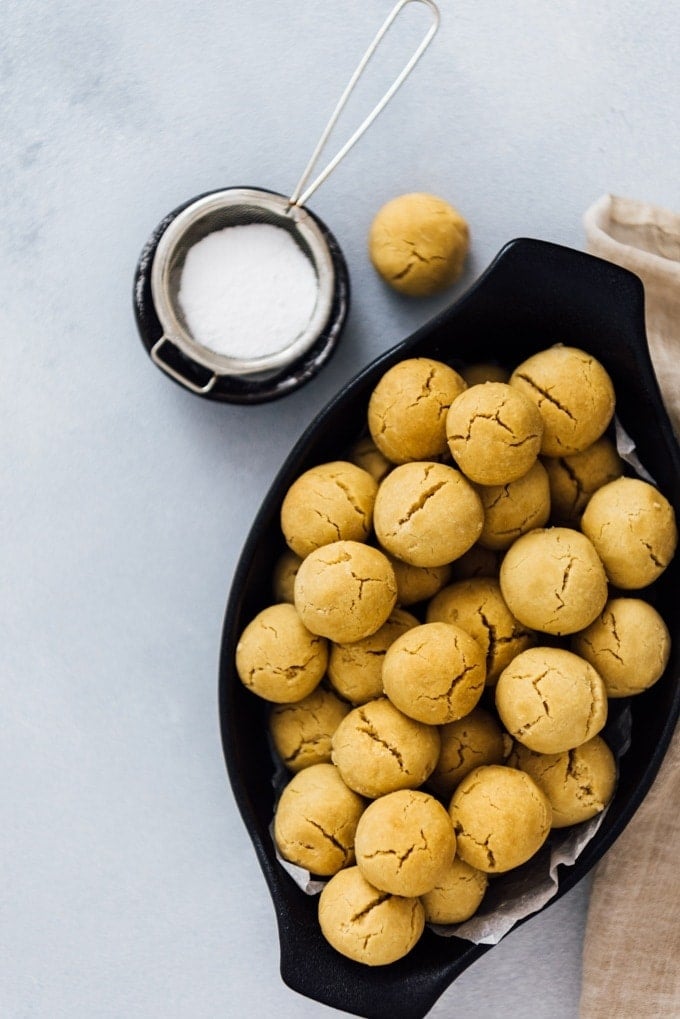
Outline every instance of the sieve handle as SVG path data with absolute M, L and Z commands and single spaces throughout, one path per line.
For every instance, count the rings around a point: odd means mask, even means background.
M 408 76 L 431 42 L 439 27 L 440 13 L 434 0 L 399 0 L 372 41 L 351 77 L 334 110 L 299 181 L 288 201 L 291 206 L 304 205 L 319 186 L 323 183 L 381 112 Z M 433 22 L 429 30 L 400 73 L 378 103 L 344 145 L 310 185 L 302 192 L 351 93 L 386 33 L 403 9 L 411 2 L 423 3 L 433 13 Z
M 218 377 L 214 372 L 204 385 L 199 385 L 178 370 L 161 356 L 161 351 L 164 345 L 168 344 L 174 350 L 180 350 L 167 335 L 163 335 L 151 348 L 149 352 L 152 360 L 158 367 L 180 384 L 194 393 L 201 395 L 209 393 L 216 383 Z

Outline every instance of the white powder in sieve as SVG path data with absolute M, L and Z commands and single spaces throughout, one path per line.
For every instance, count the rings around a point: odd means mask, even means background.
M 230 227 L 210 233 L 188 250 L 181 277 L 179 299 L 190 333 L 198 343 L 216 353 L 242 359 L 250 359 L 275 354 L 285 349 L 302 333 L 312 317 L 318 294 L 318 281 L 312 264 L 286 230 L 269 224 L 255 223 Z

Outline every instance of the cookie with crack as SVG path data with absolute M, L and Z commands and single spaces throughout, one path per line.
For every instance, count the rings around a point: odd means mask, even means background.
M 328 646 L 326 640 L 310 631 L 304 624 L 293 605 L 282 603 L 265 608 L 246 626 L 239 639 L 236 650 L 235 663 L 240 680 L 251 692 L 264 699 L 278 703 L 288 703 L 301 700 L 314 690 L 325 673 L 328 660 Z
M 607 599 L 607 578 L 601 559 L 587 536 L 573 529 L 555 527 L 544 529 L 536 529 L 518 538 L 506 553 L 501 566 L 499 578 L 502 595 L 514 616 L 527 627 L 555 635 L 571 634 L 588 626 L 600 613 Z
M 526 772 L 543 791 L 550 801 L 552 809 L 552 828 L 560 828 L 583 822 L 595 816 L 605 808 L 612 798 L 616 782 L 616 764 L 613 753 L 601 737 L 597 736 L 578 747 L 558 754 L 539 754 L 517 743 L 508 760 L 508 765 Z
M 395 557 L 387 555 L 394 570 L 397 586 L 397 601 L 400 606 L 408 606 L 431 599 L 450 579 L 452 570 L 449 563 L 436 567 L 428 567 L 414 566 Z
M 475 769 L 459 784 L 452 797 L 449 810 L 457 840 L 457 852 L 460 858 L 473 867 L 486 873 L 503 873 L 525 863 L 541 848 L 551 830 L 552 810 L 548 798 L 528 774 L 505 766 L 490 765 Z
M 347 785 L 363 796 L 375 798 L 400 789 L 415 788 L 423 784 L 435 768 L 440 750 L 440 737 L 437 728 L 417 721 L 403 714 L 384 696 L 354 709 L 339 723 L 332 740 L 332 760 Z
M 310 468 L 293 482 L 283 500 L 280 513 L 281 527 L 286 542 L 291 550 L 303 558 L 315 549 L 339 540 L 366 541 L 370 533 L 377 483 L 369 473 L 356 465 L 345 461 L 333 461 Z
M 542 455 L 556 457 L 568 456 L 585 450 L 604 433 L 614 413 L 615 397 L 612 381 L 602 364 L 591 355 L 578 348 L 561 345 L 557 345 L 532 356 L 515 368 L 509 380 L 510 384 L 534 403 L 543 419 Z
M 356 862 L 364 877 L 377 888 L 392 894 L 410 897 L 419 896 L 431 891 L 450 866 L 456 852 L 456 841 L 451 819 L 446 809 L 432 795 L 416 790 L 400 790 L 381 797 L 370 804 L 362 815 L 357 826 L 355 841 Z
M 429 622 L 410 629 L 396 640 L 388 649 L 383 664 L 382 676 L 384 691 L 392 703 L 408 716 L 431 725 L 441 725 L 462 717 L 470 712 L 478 702 L 484 690 L 486 671 L 484 651 L 473 637 L 458 626 L 447 622 Z
M 284 789 L 277 805 L 274 820 L 274 837 L 278 850 L 284 858 L 316 875 L 328 876 L 353 863 L 355 858 L 354 844 L 357 825 L 366 805 L 363 799 L 345 785 L 337 769 L 332 764 L 320 763 L 306 768 L 295 775 Z
M 295 703 L 278 705 L 272 709 L 269 718 L 269 729 L 275 748 L 288 770 L 294 773 L 317 763 L 330 763 L 332 736 L 340 722 L 350 710 L 350 706 L 331 691 L 319 686 L 309 696 Z
M 352 960 L 370 966 L 381 966 L 394 962 L 408 954 L 422 935 L 425 921 L 424 910 L 419 899 L 391 895 L 377 889 L 369 883 L 356 866 L 342 870 L 329 880 L 319 896 L 318 916 L 322 934 L 335 950 Z
M 603 436 L 581 453 L 555 458 L 545 456 L 543 463 L 548 475 L 552 521 L 560 525 L 578 527 L 583 513 L 590 498 L 597 490 L 623 474 L 623 464 L 614 444 L 607 436 Z
M 549 520 L 551 507 L 548 475 L 544 465 L 537 461 L 521 478 L 503 485 L 479 486 L 478 490 L 484 510 L 484 526 L 478 540 L 479 544 L 494 551 L 505 551 L 517 538 L 531 530 L 544 527 Z
M 401 609 L 395 609 L 388 619 L 376 633 L 359 641 L 346 644 L 331 644 L 328 667 L 328 678 L 335 690 L 345 699 L 355 705 L 365 703 L 383 695 L 382 669 L 385 656 L 390 645 L 411 628 L 419 624 L 415 616 Z
M 461 923 L 473 916 L 481 904 L 488 885 L 488 878 L 485 873 L 471 866 L 459 857 L 455 857 L 447 869 L 438 879 L 434 888 L 423 895 L 421 899 L 425 912 L 426 922 L 443 925 Z
M 530 749 L 542 753 L 558 753 L 578 747 L 601 731 L 607 719 L 607 697 L 604 683 L 590 663 L 576 654 L 561 648 L 549 647 L 529 648 L 517 656 L 501 674 L 496 687 L 496 706 L 502 722 L 512 737 Z
M 522 477 L 535 463 L 541 446 L 543 422 L 536 405 L 522 393 L 505 383 L 487 382 L 467 389 L 452 402 L 446 418 L 446 432 L 449 449 L 459 467 L 468 478 L 481 485 L 502 485 Z
M 384 479 L 379 488 L 374 510 L 374 528 L 381 546 L 390 554 L 412 565 L 426 567 L 438 567 L 449 563 L 468 550 L 476 542 L 483 528 L 483 510 L 480 497 L 466 478 L 454 468 L 434 462 L 421 461 L 398 466 Z
M 397 590 L 394 572 L 386 556 L 377 549 L 354 541 L 338 541 L 314 550 L 305 558 L 299 568 L 294 585 L 295 607 L 303 623 L 311 632 L 328 638 L 337 643 L 348 643 L 360 640 L 374 633 L 385 623 L 396 604 Z
M 493 714 L 477 706 L 465 717 L 440 727 L 441 749 L 437 764 L 428 781 L 428 785 L 440 798 L 448 800 L 456 787 L 472 770 L 483 765 L 502 764 L 511 745 L 511 740 L 503 731 Z

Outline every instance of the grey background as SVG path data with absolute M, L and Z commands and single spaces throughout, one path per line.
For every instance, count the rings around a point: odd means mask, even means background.
M 301 430 L 344 381 L 459 294 L 508 239 L 524 234 L 582 247 L 581 213 L 605 190 L 680 207 L 680 134 L 677 129 L 679 6 L 668 2 L 442 1 L 442 31 L 420 66 L 368 135 L 309 204 L 335 231 L 350 264 L 354 303 L 340 351 L 316 381 L 284 401 L 255 409 L 212 405 L 183 392 L 152 367 L 137 339 L 131 309 L 131 279 L 138 252 L 155 225 L 176 204 L 208 188 L 246 183 L 291 190 L 340 91 L 390 4 L 372 0 L 166 0 L 162 2 L 0 0 L 1 328 L 2 639 L 0 771 L 2 870 L 0 893 L 0 1014 L 4 1017 L 196 1017 L 239 1016 L 320 1017 L 332 1012 L 281 985 L 273 910 L 227 783 L 218 735 L 216 676 L 221 617 L 233 569 L 251 520 L 279 465 Z M 585 883 L 478 961 L 439 1001 L 432 1016 L 570 1018 L 577 1014 L 587 888 Z M 387 291 L 369 267 L 365 240 L 372 215 L 386 199 L 408 190 L 429 190 L 447 197 L 470 221 L 474 248 L 465 280 L 441 298 L 412 302 Z M 343 123 L 345 135 L 424 31 L 425 11 L 410 8 Z

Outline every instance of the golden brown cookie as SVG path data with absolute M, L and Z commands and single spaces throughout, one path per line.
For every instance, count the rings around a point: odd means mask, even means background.
M 457 581 L 475 577 L 498 577 L 503 554 L 483 547 L 478 542 L 451 564 L 451 578 Z
M 432 890 L 451 865 L 456 851 L 456 839 L 448 811 L 433 797 L 419 790 L 400 790 L 381 797 L 367 807 L 357 827 L 355 842 L 356 862 L 364 877 L 377 888 L 392 894 L 407 896 L 418 896 Z
M 502 382 L 488 382 L 467 389 L 453 400 L 446 417 L 446 434 L 450 452 L 464 474 L 474 482 L 484 485 L 503 485 L 522 477 L 535 464 L 541 445 L 544 424 L 535 404 L 519 390 Z
M 304 472 L 290 487 L 284 498 L 281 509 L 281 528 L 287 544 L 296 553 L 303 558 L 315 549 L 340 540 L 365 541 L 371 532 L 373 508 L 378 484 L 371 475 L 354 464 L 343 461 L 334 461 L 316 466 Z
M 487 875 L 456 857 L 431 891 L 423 895 L 421 899 L 425 912 L 426 923 L 447 924 L 460 923 L 470 918 L 477 911 L 485 894 L 488 883 Z
M 494 717 L 483 708 L 477 707 L 463 718 L 440 727 L 441 749 L 437 765 L 427 783 L 439 797 L 448 800 L 456 787 L 472 770 L 483 765 L 502 764 L 511 742 Z
M 548 798 L 526 773 L 508 767 L 491 765 L 474 769 L 458 786 L 453 795 L 449 809 L 457 839 L 458 856 L 471 866 L 488 873 L 502 873 L 520 865 L 532 857 L 542 846 L 550 831 L 552 812 Z
M 414 566 L 392 556 L 388 556 L 394 570 L 397 587 L 397 601 L 399 605 L 407 606 L 428 600 L 432 597 L 449 581 L 451 574 L 451 566 L 447 564 L 435 567 L 426 567 Z
M 285 602 L 294 603 L 294 582 L 302 559 L 288 548 L 279 557 L 275 565 L 272 580 L 273 594 L 276 602 Z
M 388 619 L 376 633 L 359 641 L 348 644 L 331 644 L 328 667 L 328 677 L 335 690 L 344 698 L 356 705 L 378 698 L 383 695 L 382 670 L 385 654 L 392 643 L 409 629 L 419 624 L 417 618 L 402 609 L 395 609 Z
M 545 467 L 538 460 L 524 476 L 505 485 L 482 486 L 478 488 L 484 511 L 484 526 L 478 540 L 480 545 L 495 551 L 505 550 L 521 535 L 533 529 L 545 527 L 551 511 L 549 482 Z
M 528 649 L 516 657 L 502 673 L 496 687 L 496 706 L 502 722 L 512 737 L 531 749 L 541 753 L 559 753 L 578 746 L 595 736 L 604 726 L 607 716 L 607 698 L 604 683 L 593 667 L 583 658 L 567 650 L 551 647 L 538 647 Z
M 393 464 L 381 453 L 370 436 L 366 436 L 355 443 L 349 451 L 348 459 L 362 469 L 367 471 L 378 484 L 392 468 Z
M 659 613 L 646 601 L 636 598 L 615 598 L 608 601 L 599 617 L 588 628 L 572 637 L 572 650 L 587 660 L 598 672 L 604 682 L 608 698 L 618 698 L 638 694 L 652 686 L 662 675 L 668 662 L 671 644 L 668 628 Z
M 274 745 L 283 762 L 290 771 L 297 772 L 314 764 L 331 762 L 331 738 L 340 722 L 350 710 L 350 705 L 340 699 L 331 691 L 319 686 L 309 696 L 293 704 L 280 704 L 272 709 L 269 719 L 269 727 Z
M 394 962 L 406 955 L 418 941 L 424 929 L 424 909 L 419 899 L 390 895 L 374 888 L 363 876 L 358 867 L 351 867 L 337 873 L 325 886 L 319 898 L 318 916 L 322 933 L 334 949 L 350 959 L 368 966 L 379 966 Z
M 448 450 L 445 429 L 447 413 L 452 402 L 465 388 L 466 384 L 459 374 L 443 362 L 423 357 L 402 360 L 386 371 L 371 394 L 368 407 L 368 425 L 373 441 L 381 453 L 392 463 L 401 464 L 411 461 L 440 459 Z
M 590 498 L 599 488 L 621 476 L 623 472 L 623 464 L 613 443 L 607 436 L 603 436 L 582 452 L 558 458 L 548 457 L 544 458 L 544 466 L 548 474 L 552 518 L 554 523 L 565 526 L 578 527 L 583 513 Z
M 271 606 L 260 612 L 246 627 L 240 637 L 236 649 L 235 664 L 241 682 L 252 692 L 264 699 L 278 703 L 288 703 L 301 700 L 313 691 L 325 673 L 328 659 L 328 648 L 326 640 L 310 631 L 303 623 L 293 605 L 285 603 Z

